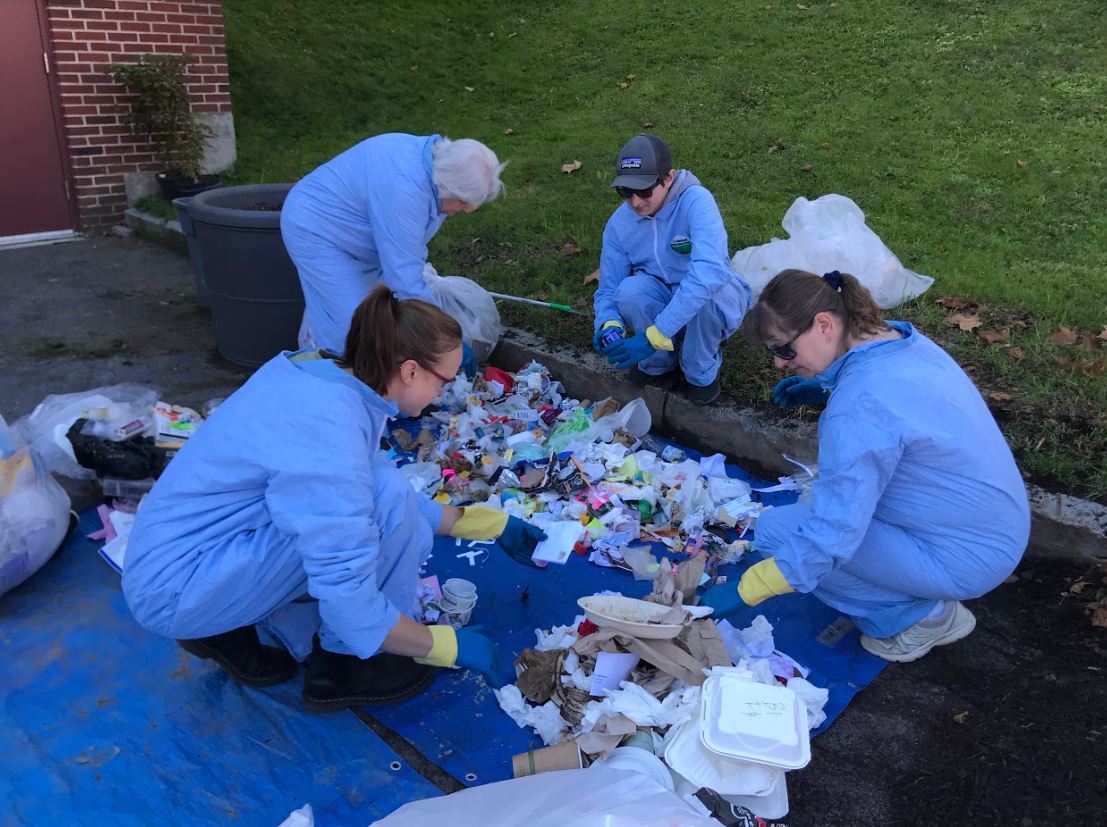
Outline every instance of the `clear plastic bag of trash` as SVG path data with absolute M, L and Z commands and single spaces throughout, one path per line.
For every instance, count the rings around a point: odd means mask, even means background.
M 72 446 L 66 435 L 72 425 L 80 418 L 107 423 L 118 422 L 151 414 L 157 399 L 157 390 L 134 384 L 119 384 L 74 393 L 49 395 L 29 415 L 18 420 L 12 427 L 18 436 L 42 462 L 47 471 L 76 479 L 91 479 L 94 472 L 77 464 Z
M 372 827 L 423 827 L 430 824 L 447 824 L 451 827 L 484 827 L 491 824 L 525 824 L 529 827 L 630 827 L 634 825 L 681 825 L 685 827 L 717 827 L 721 823 L 710 817 L 698 801 L 683 798 L 651 776 L 635 770 L 608 767 L 601 762 L 589 768 L 547 772 L 466 789 L 451 794 L 409 803 L 382 819 L 372 823 Z
M 8 426 L 0 415 L 0 596 L 20 584 L 45 564 L 56 551 L 66 535 L 69 523 L 70 501 L 68 496 L 26 444 Z
M 440 276 L 429 262 L 424 268 L 424 278 L 438 306 L 458 321 L 462 328 L 464 341 L 470 346 L 478 363 L 483 364 L 496 346 L 502 334 L 501 319 L 493 297 L 483 288 L 472 280 L 459 276 Z
M 785 214 L 781 225 L 789 235 L 788 239 L 774 238 L 767 244 L 745 248 L 735 253 L 731 265 L 747 282 L 756 298 L 769 280 L 785 269 L 797 268 L 818 274 L 834 270 L 853 274 L 869 290 L 880 307 L 887 309 L 919 296 L 933 284 L 933 278 L 905 269 L 898 258 L 866 224 L 864 213 L 850 198 L 836 194 L 828 194 L 811 201 L 803 197 L 797 198 Z

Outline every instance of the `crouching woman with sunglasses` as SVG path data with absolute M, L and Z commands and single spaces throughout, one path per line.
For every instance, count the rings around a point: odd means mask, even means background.
M 766 558 L 747 570 L 738 586 L 715 586 L 703 599 L 723 617 L 775 595 L 807 591 L 857 621 L 863 647 L 883 659 L 903 662 L 920 658 L 934 647 L 966 637 L 976 625 L 973 615 L 959 601 L 984 595 L 1011 574 L 1025 550 L 1030 529 L 1026 490 L 1009 448 L 975 385 L 946 352 L 906 322 L 884 321 L 870 294 L 853 276 L 834 272 L 821 276 L 791 269 L 778 274 L 766 287 L 742 326 L 748 341 L 766 345 L 779 369 L 791 368 L 797 375 L 784 379 L 774 390 L 774 402 L 783 406 L 827 404 L 819 422 L 818 478 L 807 501 L 772 509 L 756 525 L 756 549 Z
M 241 683 L 259 687 L 292 679 L 299 660 L 307 660 L 302 698 L 312 711 L 401 701 L 430 685 L 436 665 L 475 668 L 493 682 L 499 676 L 490 640 L 468 629 L 420 625 L 413 618 L 419 569 L 431 551 L 434 532 L 475 539 L 496 539 L 511 556 L 527 554 L 544 535 L 534 527 L 489 508 L 442 506 L 417 493 L 379 447 L 389 417 L 419 414 L 457 373 L 462 360 L 461 327 L 437 307 L 418 300 L 400 301 L 380 285 L 355 310 L 342 357 L 320 350 L 280 353 L 263 366 L 215 412 L 180 451 L 140 507 L 129 541 L 122 580 L 126 600 L 137 621 L 150 631 L 176 639 L 189 653 L 216 661 Z M 255 625 L 260 623 L 283 647 L 262 646 Z

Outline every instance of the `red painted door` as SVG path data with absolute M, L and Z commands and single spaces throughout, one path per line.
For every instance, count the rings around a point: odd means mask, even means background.
M 66 186 L 67 178 L 56 107 L 51 94 L 46 27 L 37 0 L 0 0 L 0 183 L 0 237 L 72 229 L 73 221 Z

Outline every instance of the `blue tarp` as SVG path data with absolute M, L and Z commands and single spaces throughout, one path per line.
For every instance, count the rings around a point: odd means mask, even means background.
M 132 621 L 118 586 L 118 575 L 95 553 L 98 544 L 83 538 L 100 523 L 90 510 L 55 558 L 25 584 L 0 599 L 0 640 L 5 660 L 0 685 L 0 825 L 146 825 L 159 822 L 277 825 L 293 808 L 312 802 L 319 826 L 365 824 L 409 801 L 439 794 L 351 713 L 313 716 L 301 708 L 299 680 L 269 689 L 242 689 L 209 661 L 197 660 L 169 641 L 144 632 Z M 499 644 L 506 660 L 535 642 L 533 630 L 573 622 L 578 597 L 608 588 L 636 597 L 649 589 L 625 572 L 599 568 L 574 555 L 566 565 L 537 570 L 517 565 L 493 546 L 439 538 L 427 570 L 442 577 L 463 576 L 477 583 L 481 595 L 472 619 Z M 426 693 L 399 706 L 367 710 L 410 741 L 424 755 L 469 785 L 509 778 L 511 755 L 540 745 L 531 731 L 518 728 L 500 709 L 485 682 L 465 671 L 443 671 Z M 842 711 L 854 693 L 874 679 L 884 663 L 861 650 L 855 628 L 843 633 L 839 615 L 811 597 L 795 595 L 771 601 L 732 621 L 743 626 L 761 612 L 775 625 L 777 646 L 812 669 L 811 682 L 830 688 L 829 721 Z M 749 478 L 731 465 L 731 475 Z M 778 504 L 789 495 L 772 495 Z
M 119 589 L 119 576 L 97 555 L 98 544 L 83 538 L 101 525 L 93 510 L 82 516 L 76 533 L 38 574 L 0 600 L 0 801 L 0 825 L 88 825 L 120 827 L 178 824 L 278 825 L 291 810 L 311 801 L 320 825 L 363 825 L 411 800 L 439 794 L 435 787 L 400 760 L 391 749 L 350 713 L 315 716 L 303 710 L 298 681 L 263 690 L 242 688 L 212 663 L 189 656 L 172 641 L 146 633 L 132 619 Z

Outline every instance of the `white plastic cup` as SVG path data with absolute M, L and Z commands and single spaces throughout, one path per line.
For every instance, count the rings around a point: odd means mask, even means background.
M 475 584 L 470 581 L 460 578 L 449 578 L 442 585 L 441 589 L 444 598 L 453 598 L 459 600 L 466 600 L 471 599 L 475 601 L 477 594 L 477 589 Z

